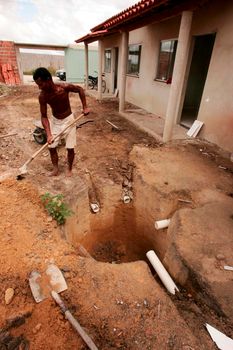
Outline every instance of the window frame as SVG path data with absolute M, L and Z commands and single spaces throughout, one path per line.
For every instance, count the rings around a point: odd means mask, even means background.
M 160 82 L 171 83 L 173 72 L 175 59 L 177 50 L 178 40 L 176 39 L 164 39 L 166 40 L 161 40 L 160 43 L 158 59 L 156 73 L 154 80 Z M 162 50 L 162 46 L 166 43 L 170 43 L 169 48 L 169 50 Z M 163 56 L 162 58 L 163 53 L 167 53 L 166 52 L 168 53 L 167 62 L 162 62 Z M 166 70 L 161 66 L 166 64 L 167 64 Z
M 133 76 L 135 77 L 139 77 L 140 69 L 141 58 L 142 46 L 141 44 L 129 44 L 128 47 L 128 53 L 127 70 L 127 75 Z M 130 55 L 138 57 L 137 62 L 132 64 L 130 61 Z M 136 50 L 134 51 L 139 53 L 137 54 L 130 54 L 130 48 L 132 48 L 133 47 L 138 47 L 138 48 L 137 52 Z M 132 69 L 132 65 L 136 66 L 136 69 Z
M 105 73 L 109 73 L 111 72 L 112 58 L 112 49 L 108 49 L 110 48 L 104 50 L 104 71 Z M 107 57 L 107 54 L 109 54 L 109 57 Z

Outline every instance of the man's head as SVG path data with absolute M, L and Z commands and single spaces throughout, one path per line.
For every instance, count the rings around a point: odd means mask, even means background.
M 53 82 L 52 77 L 50 73 L 46 68 L 41 67 L 36 69 L 33 75 L 33 78 L 36 83 L 41 90 L 48 91 L 52 89 L 53 87 Z

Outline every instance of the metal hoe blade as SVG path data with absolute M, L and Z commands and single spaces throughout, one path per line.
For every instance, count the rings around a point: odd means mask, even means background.
M 43 276 L 37 271 L 32 271 L 29 278 L 29 284 L 34 298 L 37 303 L 41 302 L 42 301 L 50 296 L 52 291 L 59 293 L 67 289 L 68 288 L 65 280 L 62 273 L 59 268 L 55 265 L 54 264 L 50 264 L 46 270 L 44 275 Z

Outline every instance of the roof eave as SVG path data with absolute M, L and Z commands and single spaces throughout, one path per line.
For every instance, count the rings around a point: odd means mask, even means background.
M 108 30 L 101 30 L 97 31 L 93 33 L 89 33 L 86 35 L 74 41 L 77 43 L 84 42 L 89 43 L 93 42 L 97 40 L 101 37 L 107 34 L 108 32 Z
M 106 30 L 103 30 L 92 33 L 89 33 L 86 35 L 74 41 L 77 43 L 79 43 L 84 42 L 88 44 L 98 40 L 103 37 L 109 36 L 117 33 L 119 31 L 115 30 L 111 31 Z
M 91 32 L 94 32 L 98 30 L 105 29 L 106 29 L 106 24 L 108 29 L 112 27 L 110 23 L 112 22 L 114 23 L 113 25 L 121 24 L 128 21 L 129 20 L 136 18 L 148 12 L 153 8 L 157 8 L 162 5 L 166 5 L 169 1 L 170 0 L 149 0 L 147 1 L 143 0 L 126 9 L 114 16 L 110 18 L 98 25 L 91 29 Z

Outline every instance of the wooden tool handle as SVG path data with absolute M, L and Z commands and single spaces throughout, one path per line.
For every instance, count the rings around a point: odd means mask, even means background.
M 77 331 L 84 341 L 89 348 L 91 350 L 98 350 L 98 349 L 92 340 L 89 336 L 80 325 L 76 319 L 74 317 L 68 309 L 65 313 L 66 318 L 67 318 L 76 331 Z
M 76 118 L 66 127 L 52 139 L 52 142 L 56 140 L 62 135 L 73 125 L 80 119 L 85 115 L 83 113 Z M 31 158 L 26 161 L 22 167 L 22 168 L 26 166 L 42 152 L 49 145 L 48 142 L 45 144 L 31 156 Z
M 63 301 L 57 292 L 53 291 L 52 290 L 51 294 L 56 303 L 60 306 L 61 310 L 64 312 L 65 316 L 71 324 L 76 331 L 77 331 L 89 348 L 91 350 L 98 350 L 98 349 L 92 340 L 89 336 L 84 330 L 78 322 L 71 313 L 66 307 Z

